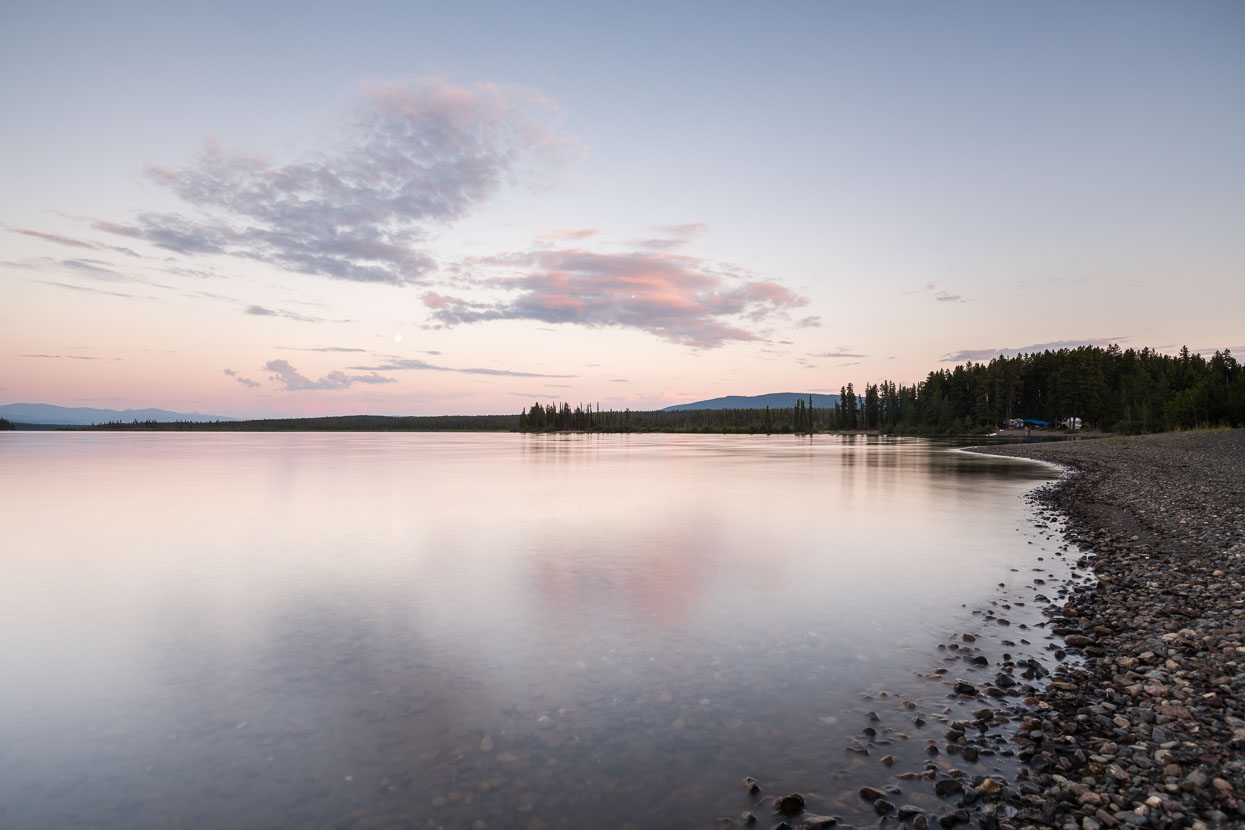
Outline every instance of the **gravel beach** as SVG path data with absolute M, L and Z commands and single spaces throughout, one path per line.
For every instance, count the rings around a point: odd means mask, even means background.
M 1049 461 L 1068 467 L 1070 475 L 1037 493 L 1038 502 L 1067 516 L 1067 540 L 1087 553 L 1096 581 L 1070 591 L 1063 606 L 1052 606 L 1049 630 L 1064 640 L 1066 655 L 1043 690 L 1023 701 L 1014 743 L 1025 766 L 1017 780 L 997 791 L 969 793 L 956 818 L 944 817 L 944 827 L 967 818 L 985 828 L 1057 827 L 1084 830 L 1125 827 L 1176 828 L 1245 827 L 1245 429 L 980 448 L 974 451 Z

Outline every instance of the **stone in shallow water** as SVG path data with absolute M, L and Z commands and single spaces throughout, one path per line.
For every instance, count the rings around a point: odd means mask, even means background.
M 774 802 L 774 809 L 779 812 L 789 815 L 793 815 L 797 814 L 803 810 L 805 805 L 805 800 L 801 793 L 794 793 L 777 797 Z

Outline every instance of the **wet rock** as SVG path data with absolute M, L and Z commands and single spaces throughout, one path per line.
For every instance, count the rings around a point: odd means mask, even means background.
M 743 784 L 746 790 L 751 794 L 756 795 L 760 793 L 761 789 L 758 782 L 755 778 L 748 776 L 743 779 Z
M 957 694 L 969 696 L 975 696 L 979 694 L 977 687 L 965 680 L 956 680 L 954 684 L 954 690 Z
M 792 793 L 787 795 L 777 797 L 774 801 L 774 809 L 778 812 L 788 815 L 795 815 L 799 813 L 804 809 L 805 803 L 805 799 L 803 795 L 799 793 Z
M 959 780 L 948 778 L 937 780 L 935 786 L 935 791 L 938 797 L 945 799 L 963 792 L 963 785 Z
M 882 798 L 885 794 L 882 790 L 869 786 L 861 786 L 859 790 L 860 797 L 867 801 L 872 802 Z
M 1022 689 L 1026 697 L 1017 714 L 1025 718 L 1016 734 L 1018 756 L 1026 765 L 1014 788 L 989 796 L 981 791 L 987 779 L 975 780 L 973 809 L 983 830 L 1020 830 L 1025 826 L 1080 830 L 1121 830 L 1125 827 L 1207 830 L 1245 819 L 1245 808 L 1235 794 L 1245 788 L 1245 723 L 1238 718 L 1245 709 L 1245 611 L 1240 602 L 1245 587 L 1245 430 L 1214 433 L 1169 434 L 1138 439 L 1004 448 L 990 451 L 1060 461 L 1074 466 L 1075 474 L 1037 493 L 1037 500 L 1066 514 L 1065 549 L 1076 568 L 1092 568 L 1094 579 L 1075 578 L 1065 586 L 1042 585 L 1041 602 L 1057 597 L 1050 609 L 1048 656 L 1063 663 L 1052 670 L 1048 687 L 1041 666 L 1016 664 L 1011 683 L 996 677 L 998 690 Z M 1077 650 L 1070 658 L 1061 645 Z

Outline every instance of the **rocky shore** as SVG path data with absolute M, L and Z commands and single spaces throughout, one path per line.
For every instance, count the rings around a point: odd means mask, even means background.
M 1096 581 L 1073 588 L 1050 611 L 1049 629 L 1065 643 L 1049 682 L 1016 709 L 1014 743 L 1024 764 L 1017 781 L 974 788 L 942 822 L 945 827 L 964 822 L 1001 830 L 1051 827 L 1072 830 L 1245 827 L 1245 431 L 1236 430 L 980 448 L 975 451 L 1055 462 L 1071 470 L 1066 478 L 1037 492 L 1037 501 L 1067 517 L 1067 541 L 1086 553 Z

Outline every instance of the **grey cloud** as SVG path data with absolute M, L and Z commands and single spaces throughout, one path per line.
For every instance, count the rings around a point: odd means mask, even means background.
M 110 267 L 111 263 L 93 259 L 66 259 L 59 262 L 59 267 L 72 270 L 82 275 L 97 279 L 109 281 L 143 281 L 133 277 L 119 272 Z
M 941 358 L 941 362 L 986 361 L 1000 356 L 1012 357 L 1022 354 L 1038 353 L 1049 350 L 1072 349 L 1083 346 L 1094 346 L 1105 347 L 1115 343 L 1127 341 L 1129 337 L 1111 337 L 1080 340 L 1063 340 L 1029 345 L 1016 348 L 968 349 L 945 355 Z
M 244 313 L 255 316 L 276 317 L 288 319 L 300 322 L 315 323 L 348 323 L 353 321 L 347 319 L 341 320 L 334 320 L 302 314 L 285 310 L 276 310 L 257 305 L 251 305 L 246 308 Z
M 346 368 L 357 371 L 388 371 L 411 370 L 452 372 L 479 375 L 496 376 L 538 378 L 573 378 L 577 375 L 550 374 L 523 372 L 485 368 L 457 368 L 434 365 L 418 359 L 395 359 L 380 365 L 370 366 L 351 366 Z
M 367 350 L 359 348 L 341 347 L 332 346 L 324 347 L 298 347 L 276 346 L 275 348 L 279 350 L 286 350 L 316 352 L 347 353 L 365 353 Z
M 48 354 L 34 353 L 36 354 L 22 354 L 18 356 L 26 358 L 51 359 L 97 360 L 100 360 L 101 358 L 91 356 Z
M 334 370 L 318 380 L 312 380 L 298 372 L 291 364 L 284 360 L 271 360 L 262 367 L 271 374 L 270 379 L 274 382 L 281 384 L 285 391 L 335 390 L 347 388 L 357 383 L 371 384 L 393 383 L 396 379 L 383 377 L 374 373 L 367 375 L 348 375 L 340 370 Z
M 81 292 L 86 292 L 125 298 L 132 298 L 136 295 L 126 293 L 106 290 L 83 286 L 79 286 L 61 282 L 38 280 L 38 282 L 48 285 Z
M 846 350 L 849 347 L 838 347 L 835 350 L 821 353 L 811 354 L 809 356 L 814 358 L 835 359 L 866 358 L 868 356 L 864 354 L 852 353 Z
M 660 236 L 650 238 L 634 240 L 631 244 L 638 249 L 650 252 L 658 252 L 671 251 L 686 246 L 693 238 L 708 230 L 708 225 L 704 223 L 689 223 L 683 224 L 658 226 L 654 229 Z
M 131 223 L 96 222 L 95 228 L 185 254 L 228 254 L 263 262 L 292 271 L 360 282 L 403 284 L 418 282 L 436 266 L 423 248 L 430 229 L 462 218 L 533 164 L 559 159 L 574 144 L 555 130 L 556 109 L 534 91 L 515 86 L 486 85 L 468 90 L 434 78 L 410 84 L 367 88 L 349 118 L 344 138 L 336 147 L 282 166 L 260 155 L 228 151 L 211 142 L 183 168 L 152 166 L 146 173 L 200 213 L 193 218 L 176 213 L 141 213 Z
M 935 301 L 940 302 L 963 303 L 968 302 L 966 298 L 959 294 L 953 293 L 940 287 L 939 283 L 933 282 L 929 282 L 921 289 L 903 292 L 906 294 L 928 294 L 932 296 Z
M 249 388 L 257 388 L 262 385 L 258 382 L 242 376 L 235 370 L 227 368 L 223 370 L 224 374 L 232 378 L 241 384 Z

